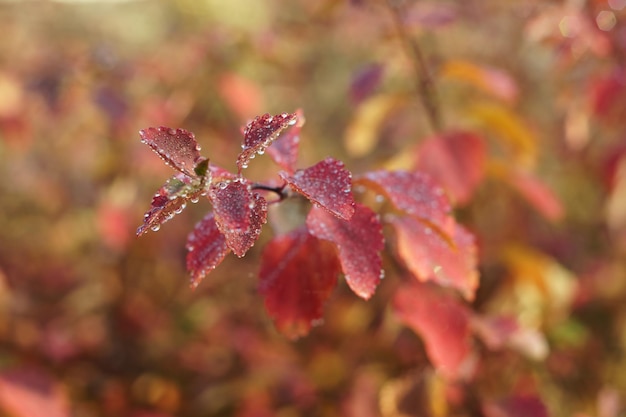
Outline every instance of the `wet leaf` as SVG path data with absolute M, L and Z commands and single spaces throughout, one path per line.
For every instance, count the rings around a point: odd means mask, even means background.
M 265 307 L 280 332 L 291 338 L 296 338 L 307 334 L 312 326 L 320 322 L 323 316 L 323 305 L 335 287 L 341 267 L 332 244 L 318 239 L 308 233 L 305 228 L 295 230 L 288 234 L 275 237 L 263 250 L 259 290 L 265 299 Z
M 468 300 L 473 300 L 478 284 L 477 259 L 476 248 L 473 236 L 460 225 L 455 224 L 450 242 L 429 225 L 411 217 L 406 216 L 402 217 L 389 217 L 396 230 L 398 254 L 411 272 L 422 282 L 431 281 L 443 286 L 455 288 Z
M 298 170 L 291 176 L 283 172 L 279 174 L 294 190 L 303 195 L 314 203 L 319 205 L 334 215 L 345 220 L 349 220 L 354 213 L 354 200 L 351 188 L 352 182 L 352 178 L 351 173 L 347 170 L 342 162 L 332 158 L 326 158 L 326 159 L 304 170 Z
M 463 376 L 463 366 L 471 352 L 471 335 L 469 319 L 469 310 L 456 298 L 430 285 L 415 283 L 401 286 L 396 292 L 393 301 L 393 308 L 395 313 L 400 320 L 422 337 L 429 358 L 434 367 L 448 378 L 455 378 Z
M 355 183 L 362 184 L 387 197 L 396 208 L 432 224 L 445 233 L 450 234 L 454 231 L 454 221 L 450 215 L 451 206 L 444 190 L 431 179 L 427 174 L 419 172 L 395 171 L 387 171 L 381 170 L 366 173 L 356 179 Z
M 297 119 L 297 123 L 284 134 L 278 137 L 267 149 L 267 151 L 271 158 L 281 167 L 291 174 L 295 171 L 299 151 L 300 133 L 301 129 L 304 124 L 305 120 L 304 116 L 301 110 L 296 111 Z
M 255 157 L 257 153 L 260 154 L 264 153 L 267 147 L 288 127 L 296 124 L 296 114 L 286 113 L 275 115 L 266 114 L 257 117 L 252 121 L 247 124 L 243 131 L 244 137 L 244 142 L 242 146 L 242 151 L 239 155 L 237 161 L 239 172 L 247 167 L 251 159 Z
M 205 192 L 203 185 L 198 180 L 192 180 L 184 174 L 179 173 L 167 181 L 157 192 L 153 197 L 150 209 L 144 215 L 144 222 L 137 230 L 136 234 L 139 236 L 145 233 L 149 230 L 158 231 L 161 225 L 183 211 L 189 202 L 197 202 Z
M 313 207 L 307 218 L 307 226 L 312 234 L 318 238 L 330 241 L 335 244 L 339 251 L 339 257 L 346 280 L 351 289 L 360 297 L 367 299 L 372 296 L 382 276 L 382 261 L 380 252 L 384 249 L 384 238 L 382 232 L 382 227 L 377 215 L 370 208 L 356 203 L 354 216 L 348 221 L 340 219 L 320 208 Z
M 0 375 L 0 408 L 13 417 L 70 417 L 70 412 L 67 396 L 58 384 L 48 375 L 37 369 L 23 368 L 3 371 Z
M 249 236 L 243 237 L 254 228 L 251 223 L 253 209 L 257 210 L 256 217 L 262 216 L 265 220 L 267 206 L 263 199 L 259 200 L 254 198 L 249 186 L 243 179 L 236 179 L 236 180 L 217 183 L 211 188 L 209 195 L 211 201 L 213 205 L 216 223 L 219 230 L 225 236 L 227 244 L 233 251 L 238 256 L 242 257 L 254 241 L 250 242 Z
M 230 250 L 226 242 L 226 238 L 219 230 L 215 221 L 214 214 L 211 212 L 200 221 L 196 225 L 193 231 L 189 234 L 186 245 L 187 253 L 186 264 L 187 262 L 187 269 L 191 275 L 191 287 L 195 289 L 204 277 L 219 265 Z
M 448 133 L 433 137 L 421 143 L 418 149 L 416 169 L 430 175 L 434 180 L 445 188 L 452 201 L 461 204 L 468 202 L 485 175 L 486 149 L 482 138 L 470 132 L 457 131 Z
M 150 127 L 139 132 L 143 142 L 149 146 L 169 165 L 175 169 L 188 176 L 194 178 L 198 177 L 194 170 L 197 164 L 202 158 L 199 153 L 200 148 L 195 138 L 194 134 L 183 129 L 176 129 L 165 127 Z

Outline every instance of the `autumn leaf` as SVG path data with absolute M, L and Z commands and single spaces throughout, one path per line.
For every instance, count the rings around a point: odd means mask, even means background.
M 48 375 L 35 368 L 18 368 L 4 371 L 0 374 L 0 408 L 13 417 L 67 417 L 71 416 L 67 396 L 59 384 Z
M 387 197 L 396 208 L 406 213 L 428 222 L 435 226 L 445 233 L 452 234 L 454 227 L 454 222 L 451 216 L 451 206 L 444 190 L 431 179 L 427 174 L 419 172 L 397 171 L 388 171 L 380 170 L 366 173 L 356 178 L 355 183 L 364 185 Z
M 151 147 L 166 163 L 182 173 L 192 178 L 200 177 L 195 171 L 196 166 L 203 158 L 199 155 L 200 147 L 195 138 L 194 134 L 183 129 L 176 129 L 165 127 L 151 127 L 140 131 L 141 141 Z
M 471 332 L 469 318 L 469 310 L 454 297 L 430 285 L 413 282 L 402 286 L 397 290 L 393 300 L 393 308 L 396 315 L 402 322 L 422 337 L 429 358 L 434 367 L 447 377 L 452 379 L 462 377 L 464 373 L 463 366 L 471 353 Z
M 187 269 L 191 275 L 191 287 L 196 288 L 204 277 L 219 265 L 230 250 L 225 237 L 219 230 L 215 221 L 214 213 L 210 212 L 201 221 L 197 223 L 193 231 L 189 234 L 186 245 L 186 248 L 188 252 L 186 261 L 187 265 Z
M 288 127 L 296 124 L 297 117 L 295 113 L 284 113 L 273 116 L 267 113 L 257 117 L 252 121 L 247 124 L 243 131 L 244 139 L 242 150 L 237 159 L 237 165 L 240 172 L 247 167 L 250 161 L 258 154 L 263 154 L 268 146 Z
M 306 222 L 310 232 L 318 238 L 327 240 L 335 244 L 339 251 L 339 257 L 346 280 L 351 289 L 360 297 L 367 299 L 372 296 L 382 276 L 382 261 L 380 253 L 384 247 L 384 239 L 380 222 L 377 215 L 369 208 L 360 204 L 356 204 L 354 214 L 349 221 L 340 219 L 332 215 L 322 208 L 313 207 L 308 216 Z
M 291 174 L 295 171 L 298 155 L 301 129 L 305 122 L 304 116 L 301 110 L 296 111 L 297 120 L 296 124 L 284 134 L 278 137 L 267 149 L 268 155 L 281 167 Z
M 412 274 L 421 282 L 431 281 L 443 286 L 455 288 L 469 301 L 473 300 L 478 284 L 477 257 L 474 237 L 461 226 L 455 223 L 450 242 L 429 225 L 409 216 L 398 217 L 390 215 L 389 220 L 396 230 L 398 254 Z
M 280 332 L 291 338 L 296 338 L 307 334 L 313 325 L 319 322 L 323 316 L 323 305 L 335 287 L 341 266 L 332 245 L 311 235 L 304 227 L 287 234 L 278 236 L 268 243 L 263 252 L 259 276 L 260 280 L 259 289 L 265 300 L 265 307 Z
M 351 188 L 352 184 L 352 178 L 351 173 L 347 170 L 342 162 L 332 158 L 326 158 L 326 159 L 304 170 L 297 170 L 292 176 L 282 171 L 280 175 L 294 190 L 303 195 L 314 203 L 319 205 L 334 215 L 345 220 L 349 220 L 354 213 L 354 200 Z

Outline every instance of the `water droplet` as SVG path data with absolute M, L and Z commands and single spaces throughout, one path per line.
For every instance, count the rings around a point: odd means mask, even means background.
M 249 209 L 253 209 L 255 206 L 255 205 L 254 201 L 251 201 L 248 205 Z
M 175 210 L 175 213 L 178 214 L 182 213 L 183 209 L 184 210 L 186 206 L 186 204 L 183 204 Z
M 227 188 L 228 185 L 227 182 L 220 182 L 218 186 L 219 188 L 223 190 Z
M 256 152 L 260 155 L 263 155 L 265 153 L 265 149 L 263 148 L 260 149 Z
M 194 251 L 195 247 L 192 245 L 187 245 L 187 250 L 191 252 L 192 251 Z
M 249 157 L 249 159 L 254 159 L 256 156 L 256 154 L 251 154 Z
M 154 224 L 156 225 L 152 225 L 150 228 L 152 231 L 157 232 L 160 228 L 160 224 Z
M 385 271 L 381 269 L 380 276 L 379 274 L 379 279 L 381 280 L 385 278 Z
M 297 120 L 295 118 L 291 120 L 288 123 L 288 125 L 292 126 L 296 124 Z
M 270 123 L 272 122 L 273 118 L 272 116 L 271 116 L 267 118 L 267 122 Z
M 200 200 L 199 199 L 196 195 L 194 198 L 193 196 L 190 200 L 191 202 L 195 204 L 196 203 Z
M 169 134 L 171 135 L 175 135 L 177 133 L 176 129 L 170 128 L 168 131 Z
M 246 163 L 242 163 L 241 166 L 242 169 L 244 169 L 248 168 L 248 164 Z
M 201 147 L 198 143 L 198 145 L 196 145 L 196 149 L 197 151 L 201 151 Z
M 245 143 L 244 145 L 243 143 L 241 146 L 242 149 L 245 149 L 246 147 Z

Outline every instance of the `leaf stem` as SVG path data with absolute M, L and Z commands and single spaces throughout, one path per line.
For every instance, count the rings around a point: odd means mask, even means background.
M 420 99 L 427 113 L 429 123 L 434 132 L 439 132 L 442 128 L 442 123 L 438 100 L 434 81 L 423 54 L 418 43 L 412 38 L 408 34 L 401 17 L 402 12 L 397 0 L 385 0 L 388 8 L 390 11 L 397 31 L 411 59 L 416 75 L 418 91 Z
M 270 186 L 265 184 L 259 183 L 255 183 L 250 187 L 254 190 L 262 190 L 272 192 L 279 196 L 279 201 L 285 200 L 288 196 L 288 191 L 286 187 L 286 183 L 280 186 Z

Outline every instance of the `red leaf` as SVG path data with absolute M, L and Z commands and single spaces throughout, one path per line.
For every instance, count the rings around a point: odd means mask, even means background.
M 354 216 L 348 221 L 340 219 L 319 208 L 313 207 L 307 218 L 307 226 L 312 234 L 320 239 L 328 240 L 335 244 L 339 251 L 339 257 L 346 280 L 351 289 L 362 298 L 367 299 L 372 296 L 382 276 L 382 261 L 380 253 L 384 247 L 384 238 L 382 232 L 382 227 L 377 215 L 367 207 L 356 203 Z
M 376 62 L 375 64 L 370 64 L 360 69 L 354 74 L 351 82 L 349 94 L 352 103 L 356 105 L 366 98 L 379 86 L 382 79 L 384 67 Z
M 244 128 L 244 142 L 242 146 L 242 151 L 239 155 L 237 161 L 237 165 L 240 171 L 248 166 L 249 161 L 255 157 L 256 153 L 263 154 L 265 150 L 280 134 L 283 130 L 292 125 L 296 124 L 297 114 L 283 113 L 281 114 L 272 116 L 269 114 L 257 117 Z
M 558 198 L 551 189 L 531 173 L 517 170 L 511 172 L 506 179 L 516 191 L 518 191 L 526 200 L 530 204 L 541 214 L 547 219 L 551 221 L 557 221 L 563 217 L 564 211 L 562 204 Z
M 64 417 L 70 415 L 68 402 L 65 394 L 57 383 L 49 376 L 35 369 L 15 369 L 3 372 L 0 376 L 0 407 L 8 414 L 14 417 Z
M 451 207 L 448 199 L 443 189 L 439 186 L 426 174 L 419 172 L 393 171 L 380 170 L 380 171 L 369 172 L 359 177 L 356 181 L 388 197 L 396 208 L 425 221 L 431 223 L 447 234 L 452 234 L 454 227 L 454 220 L 450 215 Z
M 268 153 L 275 162 L 289 173 L 293 173 L 297 162 L 300 138 L 300 132 L 305 120 L 301 110 L 296 110 L 297 121 L 296 125 L 285 134 L 276 139 L 267 149 Z
M 288 234 L 275 237 L 264 249 L 260 273 L 260 292 L 265 296 L 265 308 L 274 320 L 279 331 L 291 338 L 296 338 L 307 334 L 311 327 L 323 318 L 323 305 L 336 285 L 338 275 L 340 271 L 340 265 L 333 246 L 309 234 L 305 228 L 299 228 Z
M 187 268 L 191 275 L 191 287 L 196 288 L 205 276 L 219 265 L 230 250 L 227 244 L 224 236 L 219 230 L 215 221 L 214 214 L 211 212 L 198 223 L 188 237 L 186 247 L 188 251 L 187 258 Z
M 304 170 L 297 170 L 291 177 L 281 171 L 280 176 L 289 183 L 294 190 L 308 198 L 312 202 L 319 205 L 334 215 L 345 220 L 349 220 L 354 213 L 354 200 L 351 188 L 351 173 L 347 170 L 342 162 L 332 158 L 326 158 L 326 159 Z
M 151 127 L 139 132 L 143 142 L 152 148 L 166 163 L 182 173 L 193 178 L 199 177 L 194 170 L 196 166 L 202 159 L 199 153 L 200 148 L 195 138 L 194 134 L 183 129 L 176 129 L 164 127 L 155 128 Z
M 242 257 L 251 248 L 258 237 L 262 226 L 267 220 L 267 203 L 263 197 L 250 191 L 250 186 L 241 179 L 220 182 L 210 190 L 210 198 L 214 207 L 215 218 L 218 228 L 225 237 L 228 246 L 237 256 Z
M 452 132 L 428 139 L 419 145 L 416 169 L 425 172 L 446 189 L 452 200 L 460 204 L 466 203 L 471 197 L 476 188 L 484 177 L 485 172 L 486 152 L 485 145 L 481 137 L 469 132 Z
M 490 402 L 483 405 L 482 410 L 485 417 L 546 417 L 549 415 L 546 407 L 541 400 L 541 399 L 535 396 L 511 396 L 496 402 Z
M 194 181 L 185 175 L 180 173 L 167 181 L 157 192 L 153 197 L 151 207 L 144 215 L 144 222 L 137 230 L 136 234 L 139 236 L 145 233 L 150 229 L 154 231 L 158 231 L 161 225 L 183 211 L 189 201 L 196 203 L 205 192 L 203 185 L 198 181 Z
M 459 290 L 467 300 L 473 300 L 478 283 L 477 262 L 476 249 L 473 236 L 458 224 L 454 224 L 454 229 L 449 241 L 428 225 L 410 217 L 392 217 L 391 222 L 395 226 L 397 235 L 397 248 L 398 254 L 413 274 L 422 282 L 431 281 L 443 286 L 453 287 Z
M 461 376 L 463 366 L 471 351 L 471 335 L 468 309 L 455 298 L 443 292 L 432 286 L 424 284 L 413 283 L 399 288 L 394 296 L 393 307 L 398 318 L 422 337 L 429 358 L 432 364 L 448 378 L 455 378 Z

